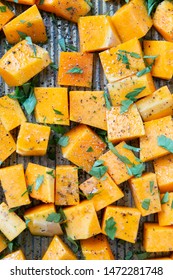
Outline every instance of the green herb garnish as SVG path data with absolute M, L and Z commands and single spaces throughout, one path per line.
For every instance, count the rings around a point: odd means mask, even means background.
M 123 147 L 127 149 L 135 152 L 139 152 L 141 149 L 127 144 L 126 145 L 125 143 Z
M 52 171 L 48 171 L 45 173 L 51 176 L 54 178 L 56 178 L 54 174 L 54 170 L 50 170 Z
M 161 202 L 161 204 L 164 204 L 168 202 L 169 200 L 169 192 L 166 192 L 163 196 Z
M 53 109 L 55 113 L 55 114 L 60 115 L 65 115 L 63 113 L 55 109 Z
M 67 73 L 72 74 L 82 74 L 83 72 L 83 70 L 79 67 L 73 67 L 73 68 L 67 71 Z
M 146 210 L 148 210 L 150 205 L 150 199 L 144 199 L 142 203 L 142 208 Z
M 50 222 L 59 223 L 61 220 L 61 214 L 59 213 L 52 213 L 50 214 L 49 214 L 46 220 L 46 221 Z
M 59 138 L 58 143 L 60 146 L 65 147 L 68 145 L 69 141 L 69 136 L 63 136 Z
M 90 146 L 87 150 L 86 152 L 93 152 L 93 148 Z
M 162 135 L 157 137 L 157 142 L 158 146 L 162 147 L 163 148 L 172 153 L 173 153 L 173 141 L 172 139 L 165 136 L 166 135 Z
M 38 177 L 36 179 L 35 190 L 38 191 L 44 180 L 44 175 L 38 175 Z
M 91 175 L 97 178 L 98 179 L 100 179 L 107 171 L 108 167 L 103 165 L 104 161 L 102 160 L 97 160 L 94 164 L 92 168 L 89 173 Z
M 106 219 L 106 224 L 105 231 L 108 236 L 111 240 L 114 240 L 116 231 L 117 229 L 115 225 L 116 225 L 116 222 L 115 222 L 113 217 L 110 217 L 107 221 Z
M 105 104 L 107 109 L 110 110 L 112 106 L 107 93 L 105 91 L 103 95 L 103 96 L 105 100 Z
M 5 12 L 7 11 L 6 7 L 7 8 L 6 6 L 0 6 L 0 12 L 4 13 Z

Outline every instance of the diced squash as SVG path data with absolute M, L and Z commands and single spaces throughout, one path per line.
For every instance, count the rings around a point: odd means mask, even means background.
M 42 125 L 40 125 L 32 123 L 23 123 L 20 128 L 20 129 L 17 140 L 17 153 L 18 153 L 24 156 L 42 156 L 46 154 L 50 132 L 50 127 Z
M 87 260 L 115 260 L 115 258 L 113 254 L 109 243 L 106 236 L 102 234 L 100 234 L 85 240 L 81 240 L 80 242 L 82 253 L 86 261 Z
M 143 162 L 150 161 L 159 157 L 169 154 L 169 151 L 159 146 L 157 140 L 159 136 L 163 135 L 173 140 L 173 123 L 171 115 L 166 117 L 150 121 L 144 123 L 145 131 L 146 134 L 144 136 L 140 137 L 140 158 Z
M 7 241 L 5 237 L 0 233 L 0 253 L 7 248 Z
M 67 221 L 67 227 L 65 227 L 66 233 L 69 237 L 75 240 L 86 239 L 98 234 L 101 233 L 101 230 L 98 218 L 92 201 L 83 201 L 79 204 L 74 206 L 68 207 L 64 209 L 64 213 L 66 217 Z
M 160 196 L 162 204 L 161 205 L 161 210 L 158 214 L 158 222 L 160 226 L 168 226 L 173 225 L 173 192 L 169 193 L 165 194 L 161 194 L 161 196 Z M 166 194 L 167 197 L 165 197 Z M 167 195 L 168 194 L 168 197 Z
M 22 232 L 26 229 L 26 225 L 24 221 L 14 212 L 10 212 L 9 209 L 9 207 L 5 204 L 7 203 L 2 202 L 0 205 L 0 230 L 10 242 L 11 241 L 14 239 Z
M 89 53 L 69 52 L 61 52 L 60 54 L 59 69 L 57 77 L 57 82 L 59 85 L 68 86 L 75 86 L 86 87 L 90 88 L 92 84 L 93 61 L 93 54 Z
M 40 72 L 51 63 L 51 61 L 48 52 L 44 49 L 34 44 L 31 44 L 31 42 L 26 40 L 23 40 L 17 44 L 7 51 L 4 55 L 0 60 L 0 74 L 4 80 L 8 85 L 9 86 L 19 86 L 25 83 L 33 77 Z
M 148 121 L 164 117 L 173 114 L 173 99 L 172 95 L 167 86 L 163 86 L 152 94 L 136 102 L 137 107 L 144 121 Z
M 4 26 L 3 30 L 5 34 L 7 41 L 11 44 L 15 44 L 19 42 L 21 38 L 20 34 L 26 34 L 26 36 L 30 36 L 33 42 L 36 43 L 42 43 L 46 42 L 47 38 L 45 26 L 43 20 L 39 11 L 36 5 L 33 5 L 8 23 Z
M 161 211 L 161 208 L 160 197 L 157 184 L 156 175 L 153 173 L 149 172 L 144 174 L 139 178 L 134 178 L 130 179 L 130 184 L 135 205 L 141 213 L 142 216 L 146 216 Z
M 158 32 L 163 36 L 165 40 L 172 42 L 173 42 L 173 4 L 171 1 L 165 0 L 166 1 L 162 1 L 157 7 L 153 17 L 153 25 Z
M 17 0 L 17 4 L 31 5 L 34 5 L 35 4 L 35 0 Z M 15 2 L 16 4 L 16 0 L 6 0 L 10 2 Z
M 27 120 L 20 106 L 18 101 L 11 98 L 6 95 L 7 96 L 0 97 L 0 118 L 6 130 L 8 131 L 12 130 L 22 124 L 22 123 L 27 121 Z
M 144 223 L 143 245 L 143 246 L 146 252 L 165 252 L 172 251 L 173 249 L 173 226 L 169 226 L 163 227 L 156 223 Z
M 102 52 L 99 54 L 101 61 L 102 66 L 106 77 L 109 83 L 110 83 L 126 78 L 135 74 L 139 71 L 145 68 L 145 64 L 143 60 L 143 55 L 141 46 L 139 41 L 135 38 L 117 46 L 110 49 Z M 130 55 L 130 53 L 136 53 L 135 57 Z M 122 59 L 122 55 L 125 55 L 127 59 Z
M 23 205 L 27 205 L 30 204 L 30 200 L 28 195 L 24 173 L 24 168 L 22 164 L 18 164 L 16 165 L 7 167 L 0 169 L 0 179 L 4 194 L 9 208 L 19 207 Z
M 0 121 L 0 165 L 1 165 L 3 161 L 7 159 L 16 149 L 16 145 L 12 136 L 5 128 Z
M 99 180 L 94 177 L 92 177 L 83 182 L 79 187 L 82 191 L 86 197 L 94 203 L 95 210 L 98 211 L 111 204 L 120 199 L 124 196 L 124 194 L 111 178 L 108 173 L 105 173 L 104 177 L 103 177 Z
M 53 219 L 49 218 L 49 215 L 54 214 L 56 214 L 56 210 L 54 204 L 50 203 L 51 204 L 42 204 L 31 208 L 25 211 L 24 216 L 28 228 L 32 235 L 45 236 L 54 236 L 55 234 L 59 235 L 63 234 L 61 227 L 59 222 L 50 221 Z M 49 219 L 49 221 L 46 220 Z
M 16 251 L 9 254 L 5 256 L 2 260 L 26 260 L 26 258 L 22 250 L 20 249 Z
M 63 147 L 62 148 L 62 153 L 64 158 L 66 158 L 73 163 L 78 166 L 83 168 L 86 172 L 90 171 L 95 161 L 96 161 L 106 148 L 106 144 L 102 141 L 98 135 L 87 126 L 82 124 L 73 128 L 68 132 L 64 135 L 68 137 L 68 142 L 67 146 Z
M 0 30 L 2 29 L 5 24 L 7 24 L 7 22 L 9 22 L 15 15 L 8 7 L 1 2 L 0 3 Z
M 151 18 L 148 14 L 146 4 L 144 0 L 132 0 L 120 8 L 119 8 L 112 17 L 112 21 L 114 25 L 117 30 L 122 42 L 125 42 L 136 37 L 136 38 L 140 38 L 146 35 L 146 34 L 152 26 L 153 23 Z
M 34 92 L 37 102 L 37 103 L 35 107 L 35 117 L 37 122 L 40 123 L 56 124 L 63 125 L 69 125 L 69 121 L 68 102 L 68 95 L 67 88 L 48 88 L 36 87 L 34 88 Z
M 110 16 L 102 15 L 96 15 L 94 16 L 80 17 L 78 23 L 79 34 L 80 46 L 80 51 L 83 52 L 91 52 L 100 51 L 111 48 L 111 47 L 115 47 L 121 43 L 121 42 L 118 35 L 116 30 L 111 21 L 111 17 Z
M 78 178 L 78 172 L 76 167 L 71 165 L 59 165 L 57 166 L 56 167 L 56 181 L 55 200 L 55 204 L 58 205 L 77 205 L 79 202 L 79 197 Z
M 56 235 L 55 235 L 52 240 L 42 259 L 43 260 L 77 260 L 77 258 L 70 248 L 61 240 L 61 238 Z
M 70 91 L 70 120 L 76 122 L 82 123 L 85 124 L 105 130 L 107 130 L 106 116 L 106 112 L 105 101 L 103 94 L 105 93 L 102 91 Z
M 145 132 L 142 119 L 137 108 L 135 104 L 134 104 L 129 107 L 128 111 L 122 114 L 121 111 L 121 106 L 117 106 L 113 107 L 109 110 L 106 111 L 107 122 L 108 134 L 108 140 L 111 142 L 116 143 L 121 141 L 130 140 L 140 137 L 146 134 L 145 133 Z
M 114 106 L 120 105 L 122 101 L 127 99 L 126 96 L 128 93 L 132 92 L 136 89 L 145 87 L 143 91 L 138 95 L 137 94 L 136 99 L 146 96 L 153 93 L 155 90 L 154 82 L 150 73 L 147 73 L 147 74 L 140 76 L 142 77 L 138 77 L 135 75 L 133 75 L 124 79 L 111 83 L 110 83 L 107 85 L 109 93 L 111 98 L 112 104 Z
M 136 241 L 138 231 L 139 223 L 141 215 L 139 210 L 136 208 L 127 207 L 121 206 L 109 206 L 105 208 L 105 210 L 102 221 L 102 232 L 106 235 L 107 235 L 106 230 L 106 222 L 109 218 L 113 218 L 116 224 L 115 225 L 116 229 L 115 236 L 114 238 L 118 238 L 124 240 L 128 242 L 135 243 Z
M 30 196 L 35 199 L 40 200 L 46 203 L 54 203 L 54 197 L 55 187 L 54 189 L 55 181 L 55 171 L 52 169 L 45 166 L 40 165 L 32 163 L 29 163 L 26 169 L 25 175 L 27 186 L 31 186 L 33 188 L 30 192 Z

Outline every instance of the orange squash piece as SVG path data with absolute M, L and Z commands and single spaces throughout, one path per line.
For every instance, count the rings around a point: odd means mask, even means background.
M 0 29 L 1 31 L 4 25 L 5 27 L 5 23 L 6 25 L 8 21 L 9 22 L 15 15 L 8 7 L 1 2 L 0 3 Z
M 168 198 L 167 200 L 166 198 L 164 203 L 165 194 L 162 194 L 160 196 L 161 201 L 163 201 L 161 205 L 161 210 L 158 214 L 158 222 L 160 226 L 168 226 L 173 225 L 173 196 L 173 192 L 169 193 L 166 194 L 166 195 L 168 194 Z
M 0 120 L 0 166 L 4 160 L 5 161 L 14 151 L 16 151 L 16 145 L 14 140 L 11 134 L 5 129 Z
M 17 5 L 18 4 L 29 5 L 34 5 L 35 4 L 35 0 L 17 0 L 17 1 Z M 16 1 L 16 0 L 7 0 L 7 1 L 11 2 L 15 2 L 16 3 L 15 1 Z
M 3 234 L 1 232 L 0 234 L 0 253 L 7 248 L 7 241 Z
M 9 254 L 5 256 L 2 260 L 21 260 L 19 261 L 23 260 L 26 260 L 26 258 L 22 250 L 20 249 L 16 251 Z

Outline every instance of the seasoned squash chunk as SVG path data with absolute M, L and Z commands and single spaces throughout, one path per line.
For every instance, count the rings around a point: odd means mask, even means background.
M 161 197 L 161 210 L 158 214 L 158 222 L 160 226 L 166 226 L 173 225 L 173 192 L 168 192 L 164 194 L 161 194 L 160 199 Z
M 21 37 L 20 38 L 20 34 L 26 34 L 26 36 L 30 36 L 31 37 L 33 42 L 36 43 L 44 43 L 47 39 L 46 31 L 44 23 L 40 13 L 36 5 L 33 5 L 33 6 L 29 8 L 25 11 L 12 20 L 7 24 L 4 26 L 3 30 L 5 34 L 7 41 L 11 44 L 15 44 L 19 42 Z
M 61 240 L 61 238 L 56 235 L 55 235 L 52 240 L 42 259 L 43 260 L 77 260 L 77 258 L 70 248 Z
M 18 153 L 24 156 L 41 156 L 46 154 L 50 132 L 50 127 L 42 125 L 40 125 L 32 123 L 23 123 L 20 128 L 20 129 L 17 140 L 17 153 Z
M 82 253 L 86 261 L 87 260 L 114 260 L 115 258 L 111 250 L 111 248 L 106 236 L 102 234 L 98 234 L 100 235 L 97 235 L 88 239 L 82 240 L 80 242 Z
M 147 173 L 143 174 L 140 178 L 134 178 L 130 179 L 130 184 L 135 205 L 141 213 L 142 216 L 146 216 L 161 211 L 161 208 L 160 197 L 157 184 L 156 176 L 155 174 L 150 172 L 151 173 Z
M 24 168 L 22 164 L 11 166 L 0 169 L 0 179 L 7 203 L 9 208 L 12 208 L 30 204 L 30 200 L 28 195 L 24 173 Z
M 46 203 L 54 203 L 54 195 L 55 187 L 54 189 L 55 179 L 55 171 L 52 169 L 45 166 L 40 165 L 32 163 L 29 163 L 26 169 L 25 175 L 27 186 L 31 186 L 30 195 L 31 197 L 42 201 Z
M 16 251 L 9 254 L 5 256 L 2 260 L 26 260 L 26 258 L 22 250 L 20 249 Z
M 64 209 L 64 213 L 66 217 L 67 221 L 67 227 L 65 227 L 66 232 L 69 237 L 75 240 L 84 239 L 90 238 L 90 237 L 98 234 L 101 233 L 101 230 L 98 218 L 92 201 L 83 201 L 79 204 L 74 206 L 68 207 Z
M 85 124 L 105 130 L 107 130 L 106 115 L 106 109 L 105 105 L 104 92 L 102 91 L 71 91 L 70 94 L 70 120 L 72 121 L 81 123 Z
M 6 238 L 1 234 L 3 233 L 0 233 L 0 253 L 5 249 L 7 248 L 7 242 Z
M 16 145 L 12 136 L 11 135 L 5 128 L 2 124 L 0 120 L 0 164 L 2 164 L 2 162 L 8 158 L 16 149 Z
M 11 241 L 16 238 L 19 234 L 25 230 L 26 226 L 25 222 L 14 212 L 10 212 L 9 209 L 9 207 L 5 204 L 7 203 L 2 202 L 0 205 L 0 230 L 5 236 L 9 241 Z
M 56 124 L 65 125 L 69 125 L 69 121 L 68 102 L 68 93 L 66 88 L 48 88 L 36 87 L 34 88 L 34 92 L 37 102 L 37 103 L 35 107 L 35 117 L 37 122 L 41 123 Z
M 92 84 L 93 61 L 93 54 L 88 53 L 68 52 L 61 52 L 60 54 L 59 69 L 57 77 L 57 82 L 59 85 L 70 86 L 75 86 L 86 87 L 90 88 Z
M 102 222 L 102 232 L 107 235 L 108 235 L 106 229 L 107 225 L 107 221 L 111 218 L 114 220 L 115 224 L 115 234 L 114 238 L 118 238 L 124 240 L 128 242 L 135 243 L 136 241 L 138 231 L 139 223 L 141 215 L 139 210 L 136 208 L 127 207 L 121 206 L 109 206 L 105 208 L 105 210 Z
M 35 4 L 35 0 L 17 0 L 18 5 L 19 4 L 30 5 L 34 5 Z M 7 0 L 10 2 L 15 2 L 16 4 L 15 0 Z
M 62 153 L 64 158 L 66 158 L 76 165 L 83 168 L 86 172 L 90 171 L 94 163 L 103 152 L 106 148 L 106 144 L 100 139 L 98 135 L 87 126 L 85 125 L 80 125 L 75 127 L 65 134 L 68 138 L 68 142 L 67 146 L 63 147 L 62 148 Z
M 20 42 L 7 51 L 4 55 L 0 60 L 0 74 L 6 83 L 10 86 L 19 86 L 25 83 L 33 77 L 40 72 L 51 63 L 51 61 L 48 52 L 44 49 L 36 45 L 32 44 L 28 37 L 28 40 L 24 40 Z
M 7 24 L 7 22 L 9 22 L 15 15 L 8 7 L 1 2 L 0 3 L 0 30 L 2 29 L 5 24 Z
M 165 226 L 163 227 L 156 223 L 144 223 L 143 245 L 143 246 L 146 252 L 165 252 L 172 251 L 173 249 L 173 226 Z

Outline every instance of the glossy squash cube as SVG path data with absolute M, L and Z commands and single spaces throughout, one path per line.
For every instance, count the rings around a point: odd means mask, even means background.
M 3 234 L 1 232 L 0 234 L 0 253 L 7 248 L 7 241 Z
M 4 25 L 5 27 L 5 23 L 6 25 L 8 21 L 9 22 L 15 15 L 6 5 L 3 4 L 5 3 L 0 2 L 0 29 L 1 31 Z
M 173 192 L 169 192 L 171 193 L 162 194 L 160 195 L 161 203 L 161 210 L 158 214 L 158 222 L 160 226 L 168 226 L 173 225 Z
M 26 260 L 26 258 L 22 250 L 20 249 L 16 251 L 9 254 L 5 256 L 2 260 L 17 260 L 21 261 L 22 260 Z
M 35 4 L 35 0 L 17 0 L 18 2 L 16 3 L 20 4 L 29 5 L 34 5 Z M 7 0 L 10 2 L 14 2 L 14 0 Z
M 15 150 L 16 152 L 16 144 L 11 134 L 5 128 L 1 122 L 0 120 L 0 166 L 4 160 L 5 161 Z

